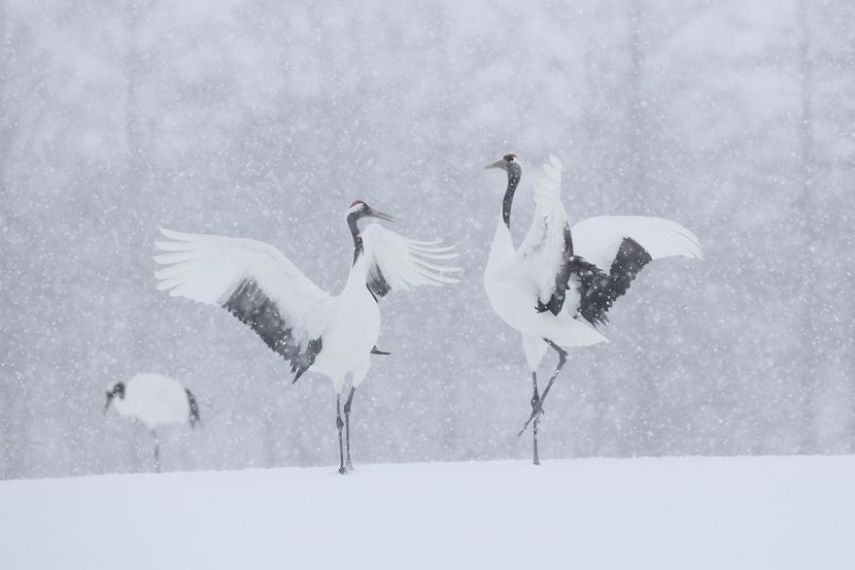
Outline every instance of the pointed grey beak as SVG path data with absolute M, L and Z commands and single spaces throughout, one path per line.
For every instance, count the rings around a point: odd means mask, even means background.
M 113 398 L 113 394 L 109 393 L 108 393 L 106 397 L 106 402 L 103 410 L 104 416 L 107 413 Z
M 504 169 L 506 163 L 504 159 L 495 162 L 486 166 L 485 165 L 485 170 L 495 168 L 500 168 Z
M 371 216 L 388 222 L 395 223 L 395 218 L 388 214 L 372 209 L 369 214 Z

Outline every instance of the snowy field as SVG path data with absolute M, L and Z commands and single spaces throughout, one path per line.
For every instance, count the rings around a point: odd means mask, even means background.
M 332 467 L 108 476 L 0 482 L 0 567 L 4 570 L 43 569 L 129 569 L 350 568 L 637 568 L 712 569 L 855 568 L 855 456 L 817 457 L 610 459 L 549 461 L 537 469 L 522 461 L 361 466 L 353 476 L 340 477 Z

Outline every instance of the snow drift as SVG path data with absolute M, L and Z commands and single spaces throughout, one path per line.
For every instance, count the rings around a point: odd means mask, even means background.
M 71 568 L 173 569 L 302 568 L 673 568 L 678 569 L 855 568 L 855 493 L 855 457 L 814 457 L 611 459 L 549 461 L 538 469 L 522 461 L 357 466 L 357 472 L 342 478 L 333 467 L 84 477 L 73 479 L 20 480 L 0 482 L 0 568 L 7 570 Z

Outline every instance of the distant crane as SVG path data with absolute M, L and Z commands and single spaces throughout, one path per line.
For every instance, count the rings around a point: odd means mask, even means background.
M 634 216 L 603 216 L 586 219 L 570 227 L 560 198 L 562 165 L 557 157 L 549 156 L 534 187 L 536 210 L 532 225 L 519 249 L 514 248 L 510 232 L 510 217 L 514 196 L 521 177 L 521 167 L 514 154 L 508 154 L 485 169 L 499 168 L 507 172 L 507 185 L 484 276 L 485 289 L 494 311 L 509 325 L 521 333 L 523 348 L 531 374 L 533 389 L 530 415 L 518 436 L 533 422 L 533 463 L 539 465 L 538 426 L 544 402 L 554 382 L 567 360 L 566 348 L 593 345 L 607 340 L 595 327 L 607 323 L 607 312 L 618 298 L 624 294 L 639 271 L 652 260 L 672 256 L 702 259 L 701 244 L 691 232 L 675 222 L 658 218 Z M 537 369 L 549 347 L 557 352 L 559 361 L 542 393 L 538 390 Z
M 152 436 L 154 445 L 154 462 L 156 471 L 160 473 L 160 449 L 157 430 L 160 426 L 171 424 L 187 424 L 193 429 L 200 421 L 198 402 L 193 394 L 175 379 L 163 375 L 148 373 L 135 374 L 128 382 L 117 382 L 107 386 L 105 414 L 112 405 L 121 416 L 138 419 L 148 428 Z
M 366 377 L 370 364 L 369 354 L 385 354 L 376 348 L 380 330 L 379 300 L 393 290 L 406 290 L 413 286 L 450 284 L 458 281 L 452 275 L 460 270 L 433 262 L 457 257 L 450 247 L 442 247 L 439 241 L 416 241 L 408 239 L 375 223 L 360 230 L 360 220 L 374 218 L 391 222 L 393 218 L 357 199 L 346 210 L 346 221 L 353 238 L 354 251 L 350 272 L 343 290 L 335 297 L 321 290 L 275 247 L 254 240 L 184 233 L 161 229 L 168 241 L 155 242 L 161 252 L 154 260 L 167 266 L 156 273 L 159 290 L 168 290 L 169 294 L 223 307 L 255 331 L 268 346 L 290 363 L 294 383 L 310 368 L 329 377 L 336 393 L 336 412 L 341 474 L 353 468 L 350 453 L 350 412 L 355 391 Z M 342 418 L 341 396 L 348 373 L 351 377 L 351 388 L 344 406 L 345 422 Z M 342 439 L 342 427 L 346 430 L 346 460 Z

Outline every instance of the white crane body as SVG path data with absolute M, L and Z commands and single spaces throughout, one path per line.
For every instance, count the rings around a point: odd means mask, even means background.
M 111 383 L 107 388 L 107 396 L 104 413 L 112 406 L 120 416 L 135 419 L 143 423 L 152 435 L 154 447 L 154 463 L 156 471 L 160 472 L 160 450 L 157 429 L 168 424 L 184 424 L 193 428 L 200 422 L 199 409 L 195 396 L 178 381 L 169 377 L 152 373 L 139 373 L 126 382 Z
M 311 369 L 327 376 L 332 380 L 336 393 L 341 393 L 348 373 L 352 373 L 351 383 L 358 388 L 366 376 L 370 366 L 370 353 L 379 340 L 381 321 L 379 306 L 369 289 L 365 286 L 367 271 L 365 258 L 361 257 L 353 267 L 343 290 L 337 297 L 332 298 L 327 325 L 321 334 L 324 341 L 324 348 L 318 355 Z
M 554 155 L 548 158 L 534 188 L 536 211 L 531 227 L 519 249 L 514 247 L 510 232 L 511 208 L 522 171 L 514 155 L 507 155 L 487 168 L 501 168 L 508 173 L 508 183 L 484 275 L 484 286 L 491 305 L 501 319 L 521 334 L 522 345 L 533 381 L 532 412 L 522 431 L 534 421 L 534 462 L 538 465 L 537 429 L 542 403 L 565 362 L 567 348 L 593 345 L 608 341 L 597 328 L 607 322 L 607 313 L 617 299 L 625 293 L 640 270 L 653 259 L 674 256 L 702 259 L 701 245 L 693 234 L 677 223 L 659 218 L 635 216 L 602 216 L 585 219 L 571 227 L 560 198 L 562 171 L 562 164 Z M 538 391 L 536 371 L 549 346 L 559 352 L 559 362 L 542 394 Z
M 607 341 L 605 337 L 587 322 L 578 319 L 566 308 L 557 315 L 535 311 L 540 292 L 538 284 L 526 271 L 511 243 L 510 231 L 501 223 L 495 233 L 484 277 L 484 285 L 489 300 L 496 314 L 510 326 L 522 334 L 527 346 L 525 350 L 529 366 L 536 369 L 547 348 L 544 338 L 549 338 L 561 346 L 587 346 Z
M 159 374 L 141 373 L 131 378 L 125 385 L 125 397 L 114 398 L 112 405 L 120 416 L 138 419 L 150 430 L 169 424 L 186 424 L 190 420 L 191 412 L 187 391 L 177 380 Z

